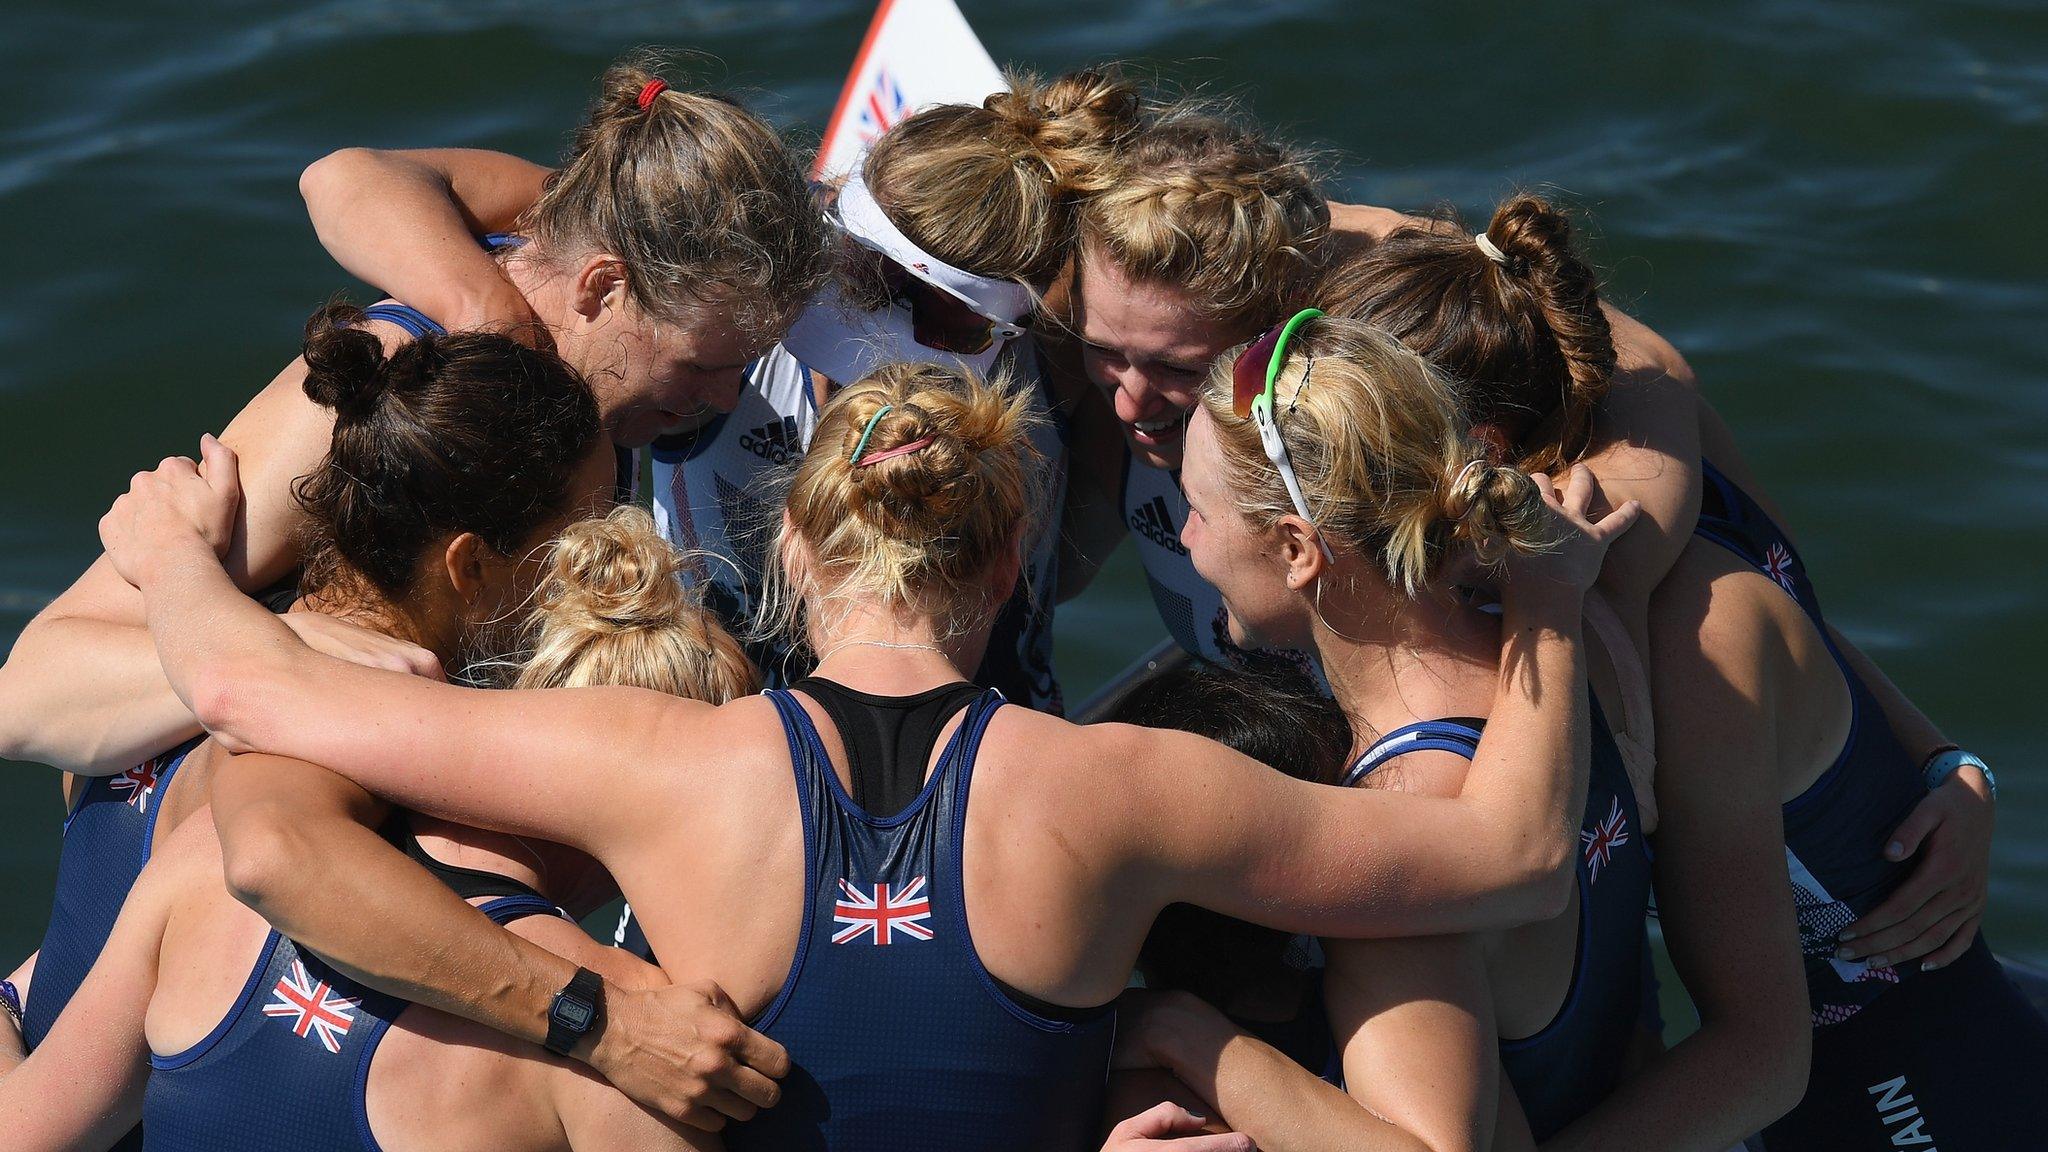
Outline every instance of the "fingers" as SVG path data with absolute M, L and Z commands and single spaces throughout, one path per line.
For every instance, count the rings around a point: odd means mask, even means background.
M 1242 1133 L 1231 1132 L 1179 1138 L 1172 1141 L 1172 1152 L 1256 1152 L 1256 1146 L 1250 1137 Z
M 1630 499 L 1598 520 L 1589 524 L 1587 529 L 1588 535 L 1604 544 L 1609 543 L 1623 534 L 1636 523 L 1642 511 L 1641 501 Z
M 1904 860 L 1919 850 L 1924 839 L 1941 824 L 1946 813 L 1945 800 L 1937 793 L 1931 793 L 1919 802 L 1895 830 L 1884 852 L 1886 858 L 1893 861 Z
M 1961 919 L 1976 912 L 1956 891 L 1941 891 L 1897 924 L 1857 939 L 1837 952 L 1849 959 L 1863 959 L 1875 967 L 1893 966 L 1926 954 L 1945 942 Z
M 1860 959 L 1880 953 L 1917 935 L 1919 928 L 1907 932 L 1906 927 L 1928 907 L 1929 901 L 1941 891 L 1943 883 L 1930 866 L 1923 865 L 1880 904 L 1840 933 L 1838 939 L 1843 946 L 1836 951 L 1837 958 L 1847 960 Z
M 745 1121 L 754 1117 L 760 1110 L 759 1106 L 724 1088 L 710 1086 L 700 1100 L 698 1106 L 711 1109 L 722 1116 L 732 1120 Z
M 1966 922 L 1974 917 L 1968 908 L 1958 908 L 1936 920 L 1916 937 L 1897 947 L 1887 951 L 1885 957 L 1889 965 L 1896 968 L 1918 961 L 1945 946 Z
M 1163 1139 L 1175 1136 L 1200 1133 L 1207 1120 L 1170 1101 L 1162 1102 L 1121 1122 L 1113 1128 L 1109 1142 L 1114 1145 L 1118 1140 Z
M 1948 941 L 1928 954 L 1921 964 L 1921 971 L 1933 971 L 1952 963 L 1966 952 L 1975 940 L 1981 925 L 1981 914 L 1970 914 L 1963 919 Z
M 749 1028 L 743 1028 L 743 1033 L 732 1049 L 739 1061 L 748 1068 L 755 1070 L 767 1077 L 779 1079 L 787 1075 L 790 1069 L 790 1062 L 786 1049 L 779 1043 Z
M 758 1108 L 771 1108 L 779 1102 L 780 1086 L 772 1079 L 753 1068 L 742 1065 L 735 1065 L 718 1077 L 722 1087 L 734 1095 Z
M 1563 503 L 1566 511 L 1579 520 L 1587 520 L 1593 498 L 1598 492 L 1598 486 L 1591 470 L 1583 464 L 1574 464 L 1568 475 Z
M 232 449 L 209 433 L 202 436 L 200 445 L 201 463 L 198 472 L 216 492 L 224 496 L 239 496 L 238 456 Z

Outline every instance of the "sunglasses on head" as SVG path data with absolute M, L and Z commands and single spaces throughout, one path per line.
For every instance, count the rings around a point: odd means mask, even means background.
M 1232 364 L 1233 410 L 1238 417 L 1251 419 L 1257 428 L 1264 453 L 1279 474 L 1296 513 L 1314 529 L 1314 521 L 1289 458 L 1274 409 L 1275 384 L 1286 361 L 1287 346 L 1302 325 L 1325 314 L 1317 308 L 1302 309 L 1285 322 L 1274 326 L 1250 343 Z M 1317 531 L 1317 544 L 1327 559 L 1335 560 L 1330 548 Z M 1295 394 L 1308 385 L 1306 372 Z
M 912 277 L 907 277 L 893 298 L 910 312 L 914 340 L 926 347 L 959 355 L 977 355 L 1000 343 L 1013 339 L 1024 334 L 1029 316 L 1010 322 L 982 315 L 969 304 Z M 964 316 L 973 318 L 965 325 L 958 321 Z

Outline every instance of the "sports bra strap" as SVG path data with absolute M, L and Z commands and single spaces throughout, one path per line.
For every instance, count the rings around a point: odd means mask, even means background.
M 446 329 L 418 310 L 402 303 L 387 301 L 364 308 L 364 319 L 369 320 L 380 320 L 399 326 L 415 339 L 430 335 L 446 335 Z
M 492 899 L 477 907 L 495 923 L 502 926 L 517 920 L 537 915 L 560 916 L 565 915 L 558 905 L 537 895 L 513 895 Z
M 1343 786 L 1353 787 L 1391 759 L 1416 751 L 1447 751 L 1472 759 L 1482 737 L 1478 728 L 1452 720 L 1429 720 L 1406 725 L 1384 735 L 1353 763 L 1343 779 Z
M 1618 724 L 1610 724 L 1610 731 L 1637 799 L 1639 820 L 1646 831 L 1655 829 L 1657 821 L 1653 786 L 1655 766 L 1654 731 L 1650 683 L 1640 655 L 1619 616 L 1603 597 L 1596 594 L 1586 596 L 1583 607 L 1584 620 L 1605 650 L 1615 676 L 1618 699 Z

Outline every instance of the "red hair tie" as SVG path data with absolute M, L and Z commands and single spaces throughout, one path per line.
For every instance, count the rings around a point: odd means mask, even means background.
M 648 82 L 639 92 L 636 102 L 640 110 L 644 111 L 650 108 L 652 101 L 662 92 L 668 88 L 666 82 L 657 78 Z
M 894 458 L 910 454 L 928 446 L 934 442 L 934 437 L 926 436 L 889 449 L 871 453 L 855 463 L 855 467 L 867 467 Z

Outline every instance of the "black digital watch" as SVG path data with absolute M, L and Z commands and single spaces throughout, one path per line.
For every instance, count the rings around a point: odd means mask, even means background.
M 556 994 L 549 1010 L 547 1036 L 543 1046 L 557 1055 L 567 1057 L 578 1042 L 595 1029 L 603 1015 L 603 985 L 600 977 L 587 969 L 579 968 L 567 986 Z

